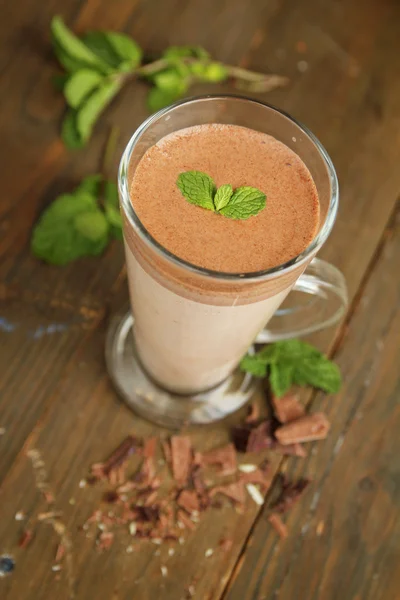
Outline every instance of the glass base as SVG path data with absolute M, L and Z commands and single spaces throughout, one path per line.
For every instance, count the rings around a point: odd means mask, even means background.
M 139 361 L 132 329 L 133 321 L 132 315 L 129 311 L 123 316 L 113 317 L 108 330 L 106 342 L 106 361 L 109 374 L 118 392 L 130 408 L 146 419 L 160 425 L 171 428 L 178 429 L 185 425 L 194 424 L 208 424 L 224 418 L 242 407 L 252 396 L 256 388 L 256 381 L 252 376 L 237 369 L 228 378 L 211 390 L 193 395 L 183 396 L 169 392 L 161 388 L 146 374 Z

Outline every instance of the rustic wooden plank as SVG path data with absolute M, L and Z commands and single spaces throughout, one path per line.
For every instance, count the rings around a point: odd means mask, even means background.
M 62 377 L 68 377 L 68 364 L 72 356 L 77 355 L 82 348 L 88 330 L 94 327 L 103 316 L 105 311 L 83 308 L 78 312 L 71 310 L 67 303 L 50 306 L 35 302 L 31 303 L 14 298 L 2 307 L 0 315 L 0 358 L 1 370 L 0 393 L 0 426 L 6 431 L 0 438 L 0 482 L 8 470 L 25 440 L 29 435 L 40 414 L 44 413 L 46 405 L 52 397 L 51 393 Z M 60 396 L 53 400 L 57 403 L 63 401 Z
M 315 479 L 309 492 L 287 517 L 290 534 L 286 541 L 276 543 L 276 536 L 266 519 L 268 508 L 264 511 L 250 538 L 242 561 L 238 565 L 224 599 L 268 599 L 277 596 L 284 600 L 300 595 L 308 599 L 384 599 L 398 597 L 399 576 L 398 572 L 400 529 L 398 517 L 399 487 L 396 483 L 400 445 L 398 433 L 400 415 L 399 408 L 399 378 L 400 298 L 396 267 L 400 258 L 400 205 L 387 233 L 388 239 L 372 271 L 354 315 L 335 358 L 341 367 L 345 385 L 334 399 L 318 395 L 312 406 L 314 410 L 324 410 L 329 416 L 333 427 L 327 441 L 314 444 L 308 458 L 287 461 L 286 469 L 291 479 L 306 475 Z

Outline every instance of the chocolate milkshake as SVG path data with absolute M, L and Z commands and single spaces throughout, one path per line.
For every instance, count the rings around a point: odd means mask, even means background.
M 133 209 L 149 235 L 164 251 L 156 253 L 135 235 L 131 226 L 126 220 L 124 230 L 127 266 L 136 342 L 142 364 L 151 377 L 166 389 L 183 394 L 194 393 L 216 385 L 230 374 L 256 336 L 278 308 L 305 267 L 304 263 L 292 269 L 287 269 L 271 280 L 253 280 L 247 275 L 283 265 L 303 252 L 315 237 L 319 224 L 319 201 L 315 184 L 305 164 L 293 150 L 269 135 L 240 126 L 219 124 L 207 124 L 179 130 L 163 138 L 147 150 L 130 173 L 130 192 Z M 257 188 L 266 195 L 266 207 L 260 213 L 245 220 L 234 220 L 191 204 L 184 198 L 177 185 L 178 174 L 191 170 L 201 171 L 211 176 L 217 185 L 230 184 L 235 188 L 248 185 Z M 214 272 L 237 275 L 234 281 L 230 278 L 214 278 L 211 273 L 198 274 L 190 265 Z M 175 258 L 188 263 L 185 269 Z

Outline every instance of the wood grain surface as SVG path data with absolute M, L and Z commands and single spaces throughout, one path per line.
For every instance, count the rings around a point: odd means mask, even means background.
M 11 554 L 17 563 L 13 574 L 0 580 L 1 600 L 91 599 L 108 600 L 180 600 L 190 596 L 198 600 L 332 600 L 397 600 L 400 581 L 397 567 L 400 558 L 399 497 L 399 284 L 400 234 L 397 201 L 400 190 L 400 78 L 399 4 L 393 0 L 342 0 L 334 2 L 273 0 L 269 1 L 156 0 L 75 0 L 40 3 L 24 0 L 6 3 L 0 27 L 0 58 L 2 198 L 0 202 L 0 423 L 0 554 Z M 128 555 L 129 534 L 119 536 L 110 550 L 99 554 L 93 539 L 78 529 L 101 501 L 101 489 L 78 487 L 90 464 L 104 458 L 128 434 L 165 436 L 167 432 L 136 417 L 120 402 L 106 374 L 102 348 L 110 315 L 127 299 L 121 244 L 114 243 L 100 259 L 85 259 L 65 268 L 46 267 L 30 256 L 28 235 L 41 210 L 59 193 L 71 189 L 82 176 L 97 171 L 110 124 L 121 128 L 118 155 L 135 127 L 146 117 L 144 83 L 129 85 L 105 113 L 87 149 L 68 154 L 58 136 L 64 105 L 61 95 L 53 90 L 50 79 L 57 69 L 49 46 L 49 21 L 58 12 L 78 31 L 101 27 L 129 32 L 152 55 L 172 44 L 202 44 L 221 60 L 291 77 L 289 87 L 258 97 L 283 108 L 307 124 L 323 142 L 337 167 L 341 190 L 341 208 L 334 232 L 320 254 L 343 270 L 349 286 L 350 306 L 344 325 L 314 336 L 315 343 L 335 356 L 343 371 L 345 385 L 335 399 L 316 394 L 303 395 L 310 408 L 326 411 L 333 424 L 328 440 L 311 445 L 305 460 L 270 455 L 274 475 L 283 470 L 295 478 L 305 474 L 314 480 L 309 490 L 287 517 L 289 538 L 280 541 L 268 522 L 268 500 L 276 494 L 275 481 L 262 510 L 248 498 L 243 515 L 228 506 L 206 512 L 199 526 L 170 557 L 167 547 L 144 543 Z M 71 547 L 61 573 L 52 571 L 59 535 L 49 523 L 38 526 L 29 548 L 18 548 L 22 524 L 14 519 L 16 511 L 24 511 L 32 523 L 45 506 L 32 463 L 32 449 L 39 452 Z M 229 439 L 229 424 L 241 421 L 239 414 L 221 424 L 188 432 L 196 449 L 213 448 Z M 193 93 L 232 91 L 228 84 L 195 86 Z M 223 535 L 234 540 L 229 553 L 217 549 Z M 204 557 L 208 548 L 216 549 L 211 557 Z M 167 577 L 161 575 L 161 566 L 167 566 Z

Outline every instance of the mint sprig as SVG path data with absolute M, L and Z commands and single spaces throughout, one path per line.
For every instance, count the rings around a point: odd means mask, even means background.
M 68 148 L 80 148 L 89 140 L 96 122 L 102 113 L 129 80 L 141 78 L 153 85 L 148 94 L 148 108 L 153 112 L 175 101 L 185 95 L 191 85 L 197 82 L 216 83 L 231 79 L 237 87 L 247 90 L 267 91 L 287 84 L 288 79 L 277 75 L 266 75 L 214 61 L 206 50 L 197 46 L 173 46 L 165 50 L 159 59 L 146 64 L 143 63 L 143 52 L 136 42 L 126 34 L 107 31 L 91 31 L 79 38 L 66 26 L 61 17 L 57 16 L 52 19 L 51 28 L 53 47 L 58 60 L 65 70 L 65 75 L 55 77 L 56 88 L 62 90 L 69 108 L 62 129 L 62 139 Z
M 257 215 L 266 205 L 266 195 L 256 188 L 248 186 L 239 187 L 235 191 L 230 184 L 224 184 L 217 189 L 216 185 L 210 176 L 200 171 L 193 170 L 179 174 L 177 181 L 177 185 L 183 195 L 189 203 L 196 205 L 202 208 L 216 212 L 232 219 L 243 220 L 247 219 L 251 216 Z
M 341 376 L 338 366 L 330 360 L 312 345 L 297 339 L 283 340 L 267 346 L 254 354 L 248 354 L 242 359 L 240 366 L 243 371 L 248 372 L 257 377 L 265 377 L 268 373 L 272 391 L 277 398 L 282 396 L 294 385 L 305 386 L 309 385 L 323 390 L 328 393 L 335 393 L 339 391 L 341 384 Z
M 112 237 L 122 239 L 122 222 L 118 207 L 118 196 L 116 183 L 109 181 L 105 181 L 101 175 L 93 175 L 86 177 L 73 192 L 59 196 L 52 203 L 42 214 L 33 231 L 31 241 L 31 250 L 36 257 L 48 263 L 61 266 L 84 256 L 95 256 L 100 254 L 104 251 Z

